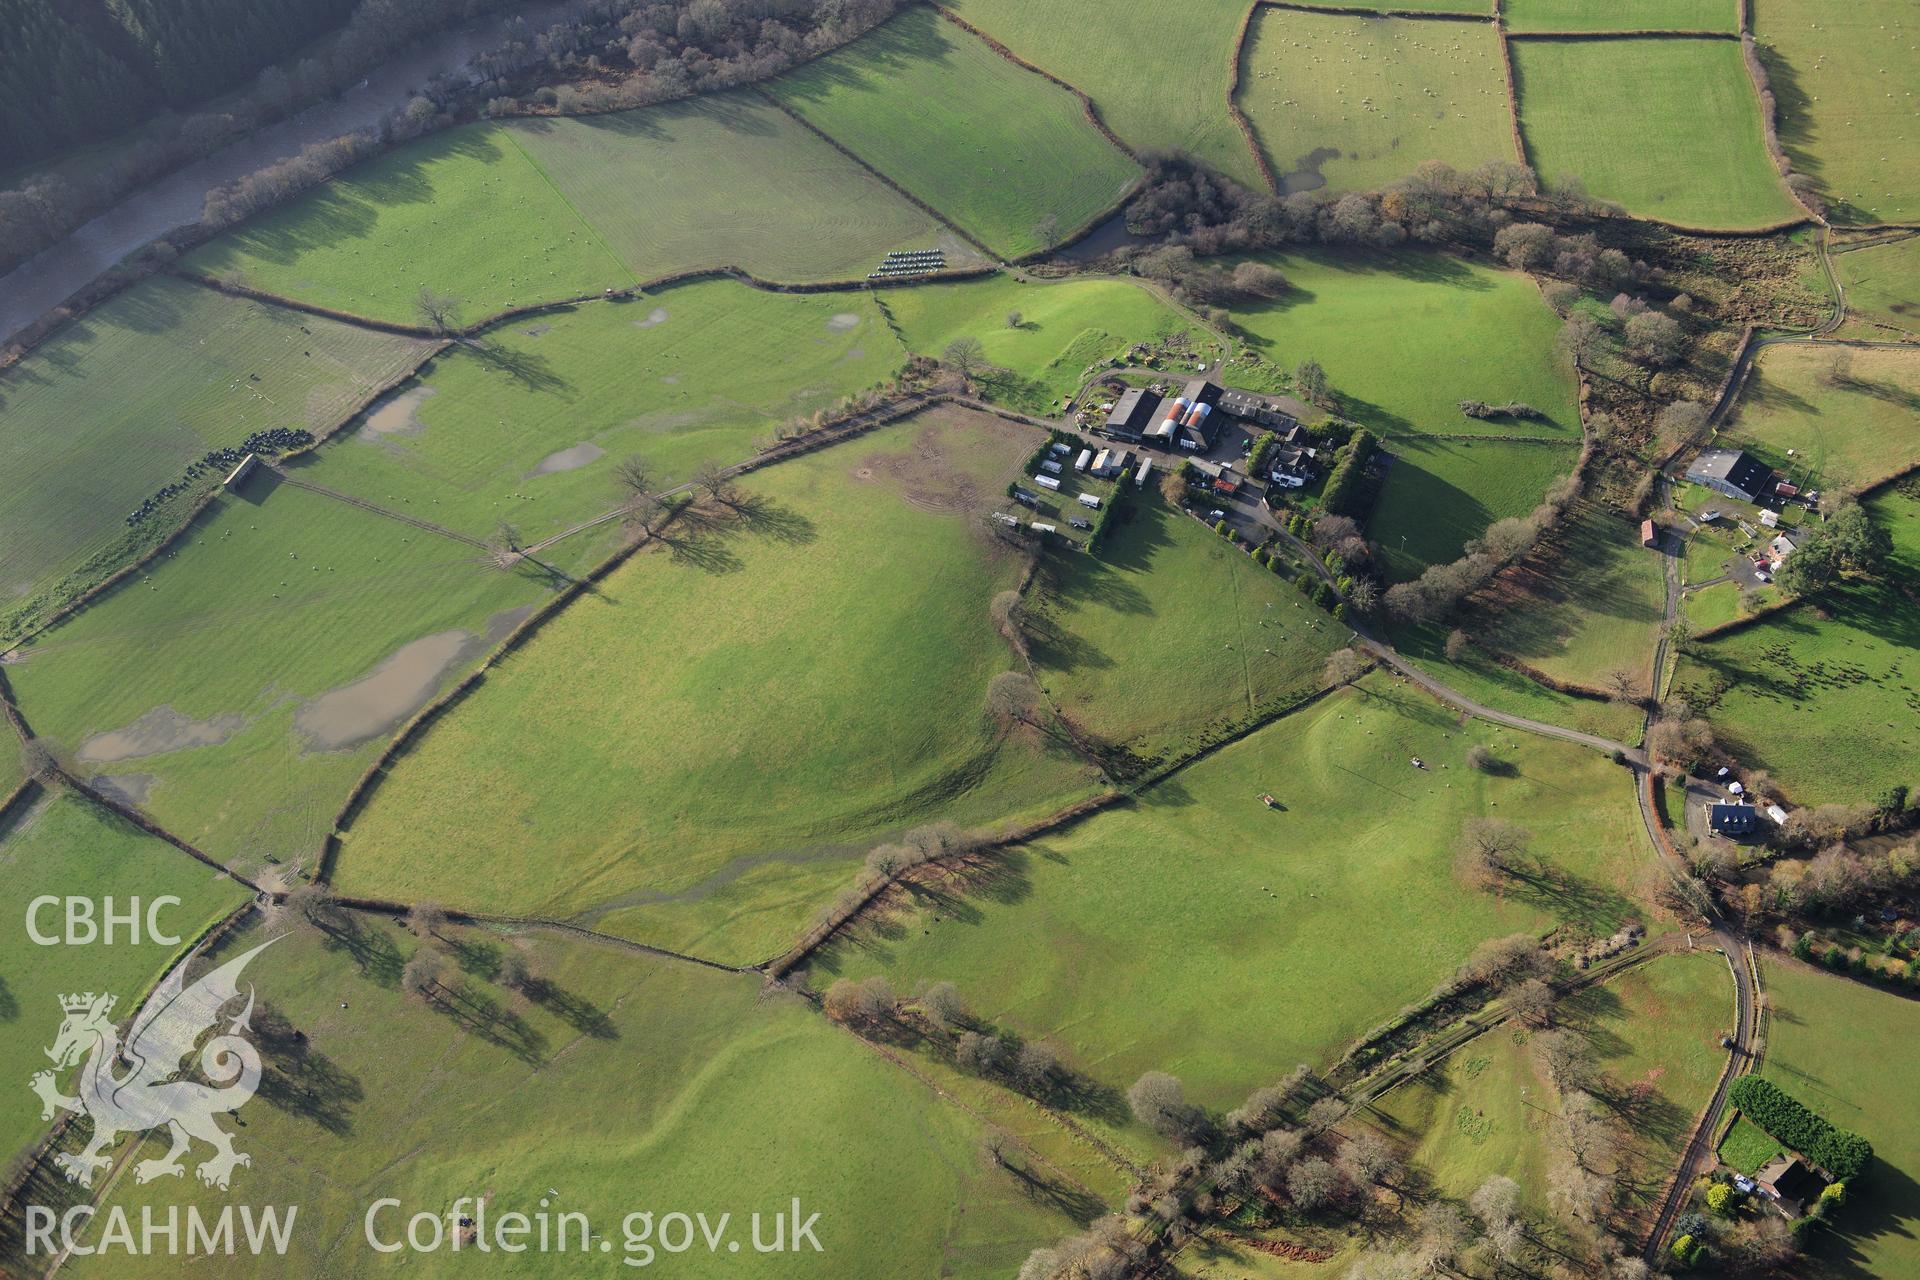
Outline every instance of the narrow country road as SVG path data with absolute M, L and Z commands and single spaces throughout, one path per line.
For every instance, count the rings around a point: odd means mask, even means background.
M 208 191 L 295 154 L 308 145 L 376 124 L 389 112 L 405 105 L 416 89 L 438 74 L 463 67 L 475 57 L 503 44 L 511 14 L 480 20 L 430 36 L 400 52 L 357 85 L 141 188 L 0 279 L 0 342 L 4 342 L 132 252 L 175 229 L 198 221 Z M 551 0 L 522 9 L 518 15 L 537 31 L 582 4 L 582 0 Z

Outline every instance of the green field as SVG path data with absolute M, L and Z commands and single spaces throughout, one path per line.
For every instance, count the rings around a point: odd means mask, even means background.
M 976 251 L 834 148 L 755 94 L 740 91 L 603 116 L 520 120 L 507 128 L 513 139 L 636 277 L 644 281 L 687 269 L 732 266 L 772 280 L 861 279 L 892 249 L 942 247 L 952 264 L 974 261 Z
M 1788 194 L 1764 149 L 1758 105 L 1737 44 L 1727 40 L 1624 39 L 1595 41 L 1517 40 L 1511 43 L 1523 133 L 1531 164 L 1550 183 L 1568 175 L 1581 179 L 1592 196 L 1619 202 L 1631 213 L 1689 226 L 1739 230 L 1806 216 Z
M 186 267 L 328 308 L 393 321 L 419 323 L 415 301 L 423 287 L 461 300 L 460 320 L 468 324 L 512 306 L 579 296 L 634 284 L 635 278 L 526 154 L 512 132 L 494 124 L 476 124 L 435 134 L 360 165 L 292 203 L 251 220 L 184 258 Z
M 133 1015 L 146 989 L 159 977 L 178 947 L 153 941 L 144 931 L 147 905 L 168 894 L 181 900 L 178 906 L 161 905 L 154 921 L 167 934 L 189 943 L 209 925 L 246 900 L 248 891 L 84 798 L 65 790 L 21 804 L 0 821 L 0 886 L 12 908 L 5 950 L 0 950 L 0 991 L 9 1028 L 0 1057 L 0 1067 L 21 1091 L 0 1117 L 0 1154 L 8 1161 L 52 1128 L 39 1118 L 39 1104 L 25 1092 L 28 1076 L 50 1064 L 41 1049 L 52 1044 L 63 1017 L 58 997 L 85 989 L 117 996 L 116 1020 Z M 119 934 L 112 944 L 35 945 L 26 933 L 25 906 L 40 895 L 91 898 L 97 914 L 110 894 L 119 913 L 139 898 L 143 931 L 136 943 Z M 66 936 L 62 906 L 41 909 L 34 923 L 43 935 Z
M 1416 11 L 1485 19 L 1488 15 L 1486 9 L 1474 5 L 1467 0 L 1329 0 L 1319 7 L 1374 12 L 1397 11 Z
M 1374 190 L 1410 174 L 1422 162 L 1438 159 L 1464 172 L 1490 160 L 1512 159 L 1513 146 L 1495 29 L 1486 21 L 1450 23 L 1267 9 L 1257 12 L 1245 54 L 1239 100 L 1284 190 Z
M 1661 553 L 1641 547 L 1638 525 L 1622 513 L 1587 498 L 1572 510 L 1538 550 L 1499 579 L 1504 594 L 1497 598 L 1497 610 L 1478 631 L 1489 644 L 1554 677 L 1597 688 L 1608 687 L 1610 674 L 1621 669 L 1632 675 L 1635 695 L 1646 694 L 1655 638 L 1663 617 L 1665 592 Z
M 1388 576 L 1395 580 L 1416 577 L 1427 565 L 1455 560 L 1468 542 L 1497 520 L 1526 514 L 1537 505 L 1549 486 L 1572 471 L 1579 451 L 1571 444 L 1461 439 L 1438 440 L 1409 436 L 1387 442 L 1393 458 L 1366 533 L 1380 545 Z
M 1347 629 L 1301 598 L 1291 585 L 1149 491 L 1134 502 L 1098 556 L 1051 557 L 1029 597 L 1033 654 L 1043 685 L 1059 710 L 1084 732 L 1143 757 L 1180 754 L 1261 713 L 1291 704 L 1320 687 L 1325 657 L 1348 637 Z
M 1834 270 L 1846 292 L 1849 311 L 1854 317 L 1909 334 L 1920 333 L 1920 235 L 1911 235 L 1897 241 L 1831 254 Z
M 0 500 L 0 600 L 15 602 L 128 535 L 124 517 L 212 448 L 236 445 L 253 432 L 274 427 L 303 427 L 319 435 L 333 428 L 378 387 L 402 375 L 426 355 L 425 344 L 232 298 L 163 276 L 144 282 L 66 327 L 17 366 L 0 373 L 0 474 L 7 478 Z
M 1273 302 L 1235 308 L 1234 319 L 1264 358 L 1288 369 L 1311 357 L 1324 367 L 1341 412 L 1384 435 L 1524 435 L 1577 441 L 1580 432 L 1571 367 L 1554 347 L 1559 322 L 1526 276 L 1452 258 L 1420 253 L 1358 255 L 1330 253 L 1271 255 L 1265 259 L 1282 270 L 1293 287 Z M 1492 403 L 1525 402 L 1545 417 L 1480 421 L 1461 414 L 1458 403 L 1469 398 Z
M 1717 1044 L 1731 1012 L 1731 979 L 1719 955 L 1702 952 L 1660 958 L 1561 1003 L 1555 1020 L 1582 1033 L 1593 1048 L 1595 1063 L 1624 1094 L 1640 1085 L 1646 1088 L 1631 1122 L 1634 1137 L 1616 1171 L 1626 1176 L 1625 1209 L 1637 1209 L 1662 1194 L 1698 1114 L 1710 1097 L 1726 1057 Z M 1386 1096 L 1375 1120 L 1386 1134 L 1413 1141 L 1411 1162 L 1432 1177 L 1434 1190 L 1449 1198 L 1464 1199 L 1491 1175 L 1506 1175 L 1521 1183 L 1523 1210 L 1543 1218 L 1552 1217 L 1547 1193 L 1554 1156 L 1549 1125 L 1562 1103 L 1556 1088 L 1536 1067 L 1529 1048 L 1531 1033 L 1509 1023 L 1455 1051 L 1438 1069 Z
M 1910 478 L 1898 485 L 1882 490 L 1867 501 L 1865 506 L 1876 522 L 1889 530 L 1893 544 L 1891 559 L 1896 570 L 1911 580 L 1920 581 L 1920 481 Z
M 1566 920 L 1607 933 L 1636 911 L 1630 896 L 1649 863 L 1624 777 L 1604 757 L 1578 748 L 1468 723 L 1400 682 L 1376 675 L 1239 741 L 1141 794 L 1134 804 L 1102 813 L 1001 860 L 976 898 L 936 891 L 916 898 L 926 906 L 857 936 L 820 959 L 825 974 L 885 971 L 899 984 L 948 979 L 983 1017 L 1059 1043 L 1101 1079 L 1123 1088 L 1146 1069 L 1173 1071 L 1207 1105 L 1226 1104 L 1302 1061 L 1324 1065 L 1358 1034 L 1431 989 L 1484 938 Z M 1552 867 L 1530 888 L 1503 896 L 1464 891 L 1454 878 L 1452 845 L 1467 816 L 1509 815 L 1533 831 L 1533 849 Z M 1487 743 L 1517 771 L 1498 778 L 1469 769 L 1466 752 Z
M 1920 220 L 1920 190 L 1904 178 L 1920 166 L 1920 130 L 1916 130 L 1908 91 L 1920 78 L 1920 18 L 1900 0 L 1835 5 L 1816 0 L 1752 0 L 1752 26 L 1767 64 L 1780 109 L 1779 135 L 1796 171 L 1811 176 L 1836 222 L 1855 223 Z
M 1601 5 L 1588 0 L 1502 0 L 1501 9 L 1507 27 L 1515 31 L 1626 31 L 1667 30 L 1733 32 L 1737 29 L 1735 6 L 1730 0 L 1609 0 Z
M 1911 1275 L 1920 1269 L 1920 1203 L 1913 1192 L 1920 1175 L 1920 1122 L 1907 1091 L 1889 1086 L 1920 1045 L 1920 1003 L 1879 992 L 1867 985 L 1783 961 L 1768 964 L 1763 975 L 1772 1012 L 1765 1074 L 1804 1104 L 1839 1126 L 1858 1132 L 1874 1145 L 1874 1165 L 1852 1187 L 1834 1233 L 1816 1237 L 1819 1274 L 1845 1280 Z
M 389 923 L 363 919 L 354 934 L 330 946 L 306 929 L 276 942 L 245 971 L 262 1001 L 255 1036 L 269 1065 L 266 1085 L 241 1114 L 236 1146 L 253 1158 L 223 1193 L 186 1179 L 118 1180 L 109 1197 L 139 1220 L 139 1206 L 192 1203 L 211 1213 L 230 1202 L 300 1206 L 288 1255 L 222 1259 L 221 1274 L 320 1278 L 393 1274 L 469 1275 L 489 1257 L 472 1249 L 376 1254 L 362 1225 L 375 1200 L 399 1199 L 374 1219 L 380 1239 L 402 1239 L 412 1213 L 445 1215 L 461 1196 L 485 1200 L 488 1225 L 515 1211 L 555 1225 L 550 1244 L 511 1259 L 512 1274 L 547 1277 L 626 1273 L 650 1262 L 681 1276 L 740 1275 L 743 1257 L 782 1277 L 892 1274 L 902 1258 L 939 1259 L 940 1274 L 984 1279 L 1009 1275 L 1031 1249 L 1077 1228 L 1061 1204 L 1096 1213 L 1101 1201 L 1019 1147 L 1014 1158 L 1041 1176 L 1031 1190 L 981 1153 L 982 1122 L 790 997 L 767 997 L 759 979 L 584 943 L 446 930 L 450 972 L 432 1004 L 400 994 L 398 969 L 419 944 Z M 730 1217 L 739 1256 L 703 1243 L 676 1255 L 659 1246 L 672 1235 L 639 1236 L 653 1252 L 628 1243 L 626 1215 L 650 1211 L 656 1233 L 671 1211 Z M 797 1196 L 822 1249 L 761 1255 L 748 1252 L 751 1214 L 785 1211 Z M 115 1254 L 67 1261 L 76 1276 L 176 1276 L 180 1259 Z M 542 985 L 532 998 L 490 980 L 506 947 L 521 950 Z M 560 1213 L 586 1214 L 593 1237 L 583 1244 L 578 1225 L 559 1247 Z
M 675 286 L 628 302 L 590 304 L 495 329 L 483 348 L 462 346 L 443 356 L 346 439 L 322 452 L 298 473 L 305 478 L 484 538 L 503 520 L 516 526 L 526 546 L 612 508 L 618 496 L 610 471 L 624 458 L 638 453 L 652 465 L 658 489 L 680 483 L 703 461 L 742 462 L 780 426 L 889 379 L 903 362 L 901 347 L 864 294 L 771 294 L 726 280 Z
M 1825 594 L 1818 605 L 1802 605 L 1739 630 L 1694 643 L 1675 676 L 1675 690 L 1708 716 L 1720 738 L 1747 766 L 1767 769 L 1797 803 L 1876 801 L 1892 784 L 1920 785 L 1920 695 L 1913 691 L 1920 638 L 1920 616 L 1892 583 L 1879 586 L 1851 583 Z
M 1088 375 L 1137 344 L 1184 331 L 1206 334 L 1202 326 L 1145 285 L 1129 280 L 1089 276 L 1049 282 L 997 274 L 985 279 L 887 291 L 875 297 L 891 315 L 911 352 L 937 358 L 954 338 L 970 337 L 980 340 L 991 369 L 978 378 L 987 394 L 1020 410 L 1041 414 L 1057 414 L 1064 399 L 1076 393 Z M 1007 323 L 1014 311 L 1022 318 L 1018 328 Z
M 1075 96 L 1004 58 L 981 40 L 926 8 L 914 7 L 853 45 L 821 58 L 775 82 L 771 89 L 784 103 L 998 253 L 1012 258 L 1049 247 L 1034 230 L 1042 218 L 1055 218 L 1059 236 L 1066 236 L 1113 210 L 1139 170 L 1091 126 Z
M 801 929 L 809 912 L 847 882 L 870 841 L 934 817 L 972 823 L 1052 804 L 1086 784 L 1081 766 L 989 724 L 986 684 L 1015 659 L 988 619 L 988 601 L 1019 578 L 1017 559 L 986 540 L 981 523 L 1040 436 L 962 411 L 936 411 L 772 469 L 749 481 L 762 506 L 747 526 L 671 532 L 672 546 L 639 554 L 503 662 L 464 704 L 400 759 L 346 838 L 337 876 L 343 891 L 443 901 L 488 910 L 572 916 L 592 908 L 601 926 L 653 943 L 749 963 L 779 952 Z
M 1089 94 L 1107 125 L 1137 150 L 1185 151 L 1251 190 L 1263 186 L 1251 150 L 1227 111 L 1228 87 L 1239 26 L 1248 9 L 1236 0 L 1145 0 L 1118 6 L 1103 0 L 1056 0 L 1042 8 L 1023 0 L 954 0 L 953 10 L 1022 57 Z M 1176 48 L 1179 57 L 1151 55 Z
M 1784 1153 L 1783 1147 L 1763 1130 L 1741 1116 L 1723 1138 L 1717 1152 L 1722 1163 L 1739 1172 L 1751 1176 L 1772 1160 Z
M 1783 345 L 1768 348 L 1756 358 L 1734 414 L 1720 430 L 1716 443 L 1747 448 L 1802 486 L 1831 492 L 1863 489 L 1920 462 L 1920 351 L 1877 349 L 1840 349 Z
M 82 772 L 112 775 L 112 785 L 173 831 L 219 857 L 256 869 L 268 860 L 312 862 L 348 790 L 397 722 L 467 667 L 485 647 L 550 592 L 541 574 L 497 570 L 474 548 L 263 477 L 212 507 L 164 558 L 29 645 L 7 674 L 29 723 Z
M 1638 743 L 1643 725 L 1643 713 L 1627 704 L 1574 697 L 1557 692 L 1501 665 L 1479 647 L 1471 644 L 1458 662 L 1447 660 L 1444 647 L 1449 626 L 1397 627 L 1390 638 L 1398 651 L 1419 669 L 1474 700 L 1490 708 L 1580 730 L 1625 743 Z

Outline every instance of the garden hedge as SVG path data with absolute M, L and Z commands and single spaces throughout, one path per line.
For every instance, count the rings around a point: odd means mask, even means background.
M 1736 1079 L 1729 1092 L 1732 1101 L 1746 1117 L 1788 1148 L 1797 1151 L 1841 1182 L 1855 1178 L 1869 1166 L 1873 1156 L 1871 1144 L 1861 1136 L 1834 1126 L 1763 1077 L 1749 1074 Z

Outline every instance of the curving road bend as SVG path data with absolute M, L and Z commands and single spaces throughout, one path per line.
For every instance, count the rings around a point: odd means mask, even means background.
M 376 124 L 391 111 L 406 104 L 417 88 L 438 74 L 458 69 L 505 42 L 510 20 L 517 15 L 537 30 L 584 4 L 582 0 L 550 0 L 510 14 L 483 19 L 430 36 L 399 53 L 357 85 L 141 188 L 0 279 L 0 343 L 7 340 L 132 252 L 176 229 L 199 221 L 208 191 L 295 154 L 308 145 Z

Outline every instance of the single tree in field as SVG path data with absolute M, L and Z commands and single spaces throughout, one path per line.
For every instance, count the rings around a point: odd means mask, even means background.
M 990 682 L 988 692 L 988 706 L 990 713 L 999 719 L 1016 721 L 1031 725 L 1035 724 L 1040 701 L 1039 690 L 1033 679 L 1024 673 L 1009 671 L 996 675 Z
M 511 522 L 501 521 L 486 541 L 488 551 L 495 563 L 503 567 L 510 566 L 519 555 L 521 548 L 521 533 Z
M 496 976 L 501 985 L 514 990 L 525 990 L 533 980 L 531 968 L 525 954 L 516 947 L 509 946 L 503 954 Z
M 1044 250 L 1051 251 L 1059 244 L 1061 234 L 1059 218 L 1054 214 L 1048 213 L 1038 220 L 1033 227 L 1033 236 Z
M 461 302 L 455 297 L 423 286 L 415 298 L 415 310 L 423 324 L 435 334 L 444 336 L 458 327 L 457 314 Z
M 1299 364 L 1295 374 L 1295 385 L 1302 399 L 1317 407 L 1327 407 L 1330 386 L 1323 367 L 1316 360 L 1308 359 Z
M 1330 686 L 1338 686 L 1350 683 L 1364 674 L 1368 666 L 1367 659 L 1351 647 L 1338 650 L 1328 656 L 1323 673 L 1323 680 Z
M 970 381 L 975 373 L 985 365 L 985 349 L 979 339 L 969 336 L 962 336 L 951 341 L 943 351 L 943 361 Z
M 340 923 L 341 909 L 332 891 L 324 885 L 313 882 L 305 882 L 298 885 L 287 893 L 282 901 L 283 908 L 294 921 L 325 931 L 331 931 Z
M 1294 1204 L 1301 1212 L 1310 1213 L 1332 1200 L 1341 1191 L 1342 1177 L 1334 1165 L 1319 1157 L 1311 1157 L 1297 1163 L 1289 1170 L 1286 1179 L 1288 1193 Z
M 1537 1026 L 1550 1025 L 1556 997 L 1553 988 L 1542 979 L 1534 978 L 1523 982 L 1514 989 L 1509 998 L 1510 1006 L 1516 1016 Z
M 1531 835 L 1526 829 L 1504 819 L 1488 817 L 1476 817 L 1465 821 L 1455 848 L 1472 880 L 1488 884 L 1503 876 L 1520 872 L 1526 868 Z
M 436 903 L 428 901 L 415 904 L 406 914 L 406 927 L 418 937 L 424 940 L 436 936 L 447 924 L 447 913 Z
M 421 945 L 408 960 L 402 970 L 401 985 L 405 994 L 427 1002 L 439 990 L 444 968 L 442 953 L 432 945 Z
M 706 493 L 712 500 L 730 506 L 735 505 L 734 487 L 728 469 L 722 464 L 714 460 L 707 460 L 696 466 L 691 477 L 695 485 Z
M 613 476 L 619 496 L 622 519 L 650 538 L 656 531 L 666 512 L 665 503 L 652 492 L 654 480 L 650 467 L 640 455 L 630 455 L 614 465 Z
M 1011 329 L 1020 329 L 1024 322 L 1023 314 L 1019 309 L 1008 311 L 1006 318 L 1007 327 Z

